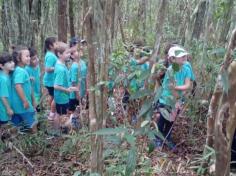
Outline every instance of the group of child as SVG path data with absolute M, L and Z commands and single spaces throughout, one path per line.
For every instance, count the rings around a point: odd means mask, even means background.
M 40 103 L 41 94 L 40 79 L 41 74 L 37 52 L 34 48 L 29 48 L 21 46 L 14 46 L 12 53 L 4 52 L 0 55 L 0 126 L 9 122 L 16 126 L 20 131 L 25 130 L 35 132 L 37 129 L 36 106 Z M 48 37 L 45 41 L 45 50 L 44 71 L 43 84 L 47 89 L 50 96 L 49 101 L 51 109 L 49 116 L 49 120 L 53 120 L 58 115 L 67 114 L 69 110 L 73 112 L 79 103 L 86 95 L 87 85 L 86 81 L 87 73 L 87 67 L 85 61 L 79 58 L 83 56 L 83 48 L 78 48 L 81 41 L 77 37 L 73 37 L 70 42 L 70 45 L 62 42 L 58 42 L 55 37 Z M 86 47 L 86 41 L 83 40 L 81 45 Z M 71 65 L 69 61 L 73 61 Z

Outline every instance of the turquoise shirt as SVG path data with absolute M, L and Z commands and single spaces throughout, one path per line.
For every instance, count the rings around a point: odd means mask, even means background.
M 80 89 L 80 97 L 83 98 L 86 94 L 86 84 L 87 70 L 87 66 L 85 61 L 81 59 L 80 58 L 79 65 L 79 71 L 80 79 L 79 77 Z
M 24 67 L 21 67 L 17 66 L 14 71 L 13 73 L 12 80 L 12 87 L 13 85 L 12 94 L 12 107 L 15 114 L 19 114 L 29 112 L 34 112 L 34 107 L 33 109 L 31 95 L 32 91 L 29 74 L 28 73 Z M 23 103 L 18 94 L 15 87 L 16 84 L 20 84 L 22 86 L 25 97 L 29 104 L 29 108 L 27 109 L 24 108 Z
M 9 117 L 7 113 L 7 110 L 3 103 L 1 98 L 4 97 L 8 100 L 8 104 L 10 105 L 10 100 L 9 102 L 10 98 L 11 86 L 11 82 L 9 76 L 10 75 L 8 75 L 2 71 L 0 71 L 0 121 L 8 121 L 9 119 Z
M 69 86 L 69 72 L 65 64 L 59 63 L 61 62 L 57 62 L 55 66 L 54 74 L 55 74 L 54 86 L 56 85 L 66 88 L 70 87 Z M 67 92 L 54 89 L 54 99 L 57 104 L 65 104 L 69 102 L 69 93 L 67 93 Z
M 185 66 L 182 66 L 178 72 L 173 72 L 175 71 L 171 68 L 173 67 L 171 65 L 167 70 L 167 71 L 164 78 L 162 86 L 163 90 L 161 96 L 159 100 L 160 103 L 170 106 L 172 106 L 175 102 L 173 94 L 169 86 L 171 81 L 175 81 L 173 82 L 178 86 L 184 85 L 185 81 L 187 78 L 191 79 L 191 72 L 189 68 Z M 180 91 L 177 93 L 181 96 L 182 96 L 182 92 Z
M 57 57 L 53 52 L 49 51 L 48 50 L 45 56 L 45 65 L 44 63 L 45 68 L 55 67 L 55 65 L 57 61 L 58 58 Z M 49 87 L 53 87 L 54 83 L 54 72 L 45 72 L 43 79 L 43 85 Z
M 131 92 L 135 92 L 140 88 L 144 86 L 144 82 L 143 80 L 141 81 L 140 82 L 139 77 L 141 74 L 149 69 L 149 64 L 146 63 L 142 64 L 139 65 L 136 59 L 135 58 L 131 58 L 130 65 L 131 72 L 133 72 L 137 70 L 140 70 L 140 74 L 139 76 L 135 76 L 135 77 L 131 79 L 129 89 L 130 87 Z
M 34 95 L 35 99 L 38 100 L 40 99 L 41 92 L 40 91 L 40 67 L 38 66 L 35 67 L 27 66 L 25 68 L 28 73 L 31 79 L 32 78 L 34 79 L 32 80 L 31 81 L 31 86 L 33 87 Z
M 190 69 L 191 75 L 191 79 L 189 80 L 194 81 L 195 81 L 195 74 L 194 73 L 191 65 L 190 62 L 186 61 L 184 64 L 184 66 L 186 66 Z
M 70 81 L 70 85 L 71 87 L 73 82 L 74 86 L 78 86 L 78 81 L 79 79 L 78 74 L 79 68 L 78 63 L 74 62 L 73 62 L 70 68 L 69 73 Z M 70 93 L 70 99 L 76 99 L 76 95 L 75 92 L 71 92 L 73 93 Z

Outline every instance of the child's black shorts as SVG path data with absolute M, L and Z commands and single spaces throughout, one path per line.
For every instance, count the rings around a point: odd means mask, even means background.
M 63 104 L 57 104 L 56 102 L 56 110 L 59 115 L 63 115 L 67 114 L 67 111 L 69 107 L 69 103 Z
M 76 107 L 79 105 L 79 101 L 76 99 L 70 99 L 69 102 L 69 110 L 71 111 L 75 111 Z
M 46 86 L 47 89 L 50 96 L 54 97 L 54 87 L 50 87 Z

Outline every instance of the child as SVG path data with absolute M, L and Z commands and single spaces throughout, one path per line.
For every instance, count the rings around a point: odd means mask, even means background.
M 59 58 L 55 66 L 55 70 L 54 91 L 54 99 L 56 104 L 56 108 L 57 114 L 62 115 L 67 113 L 69 106 L 69 93 L 76 91 L 77 91 L 77 88 L 73 87 L 69 87 L 69 72 L 65 64 L 66 60 L 70 58 L 70 53 L 75 51 L 77 49 L 75 48 L 69 48 L 68 45 L 62 42 L 59 42 L 57 47 L 56 50 L 56 54 L 58 57 Z
M 14 70 L 14 67 L 15 65 L 13 61 L 12 56 L 8 53 L 5 52 L 0 55 L 0 126 L 7 123 L 11 118 L 13 114 L 13 111 L 10 105 L 11 87 L 11 82 L 9 77 L 9 73 Z
M 190 89 L 191 85 L 191 72 L 189 68 L 185 66 L 184 67 L 185 61 L 185 57 L 187 57 L 188 53 L 184 50 L 181 49 L 183 48 L 175 47 L 171 47 L 168 53 L 169 57 L 172 57 L 172 61 L 173 63 L 168 69 L 165 75 L 164 80 L 162 85 L 163 89 L 161 96 L 158 103 L 157 107 L 160 113 L 160 118 L 158 124 L 158 128 L 166 139 L 167 139 L 167 145 L 172 149 L 174 149 L 175 145 L 172 141 L 171 138 L 171 128 L 173 124 L 174 119 L 178 113 L 174 116 L 173 112 L 177 111 L 179 107 L 176 107 L 182 101 L 183 97 L 183 92 L 189 89 Z M 160 138 L 157 137 L 155 142 L 156 146 L 157 147 L 161 147 L 163 142 Z M 176 73 L 173 68 L 173 64 L 179 65 L 179 69 Z M 173 105 L 175 105 L 175 106 L 174 108 Z
M 54 97 L 54 69 L 58 58 L 57 57 L 55 54 L 56 42 L 56 38 L 54 37 L 48 37 L 45 41 L 45 47 L 44 52 L 46 53 L 45 58 L 45 73 L 43 79 L 43 84 L 47 89 L 50 97 L 49 102 L 51 110 L 49 115 L 48 120 L 53 120 L 55 116 L 55 102 L 53 101 Z
M 30 65 L 25 67 L 30 77 L 31 82 L 33 90 L 35 100 L 37 107 L 39 104 L 41 94 L 40 83 L 40 73 L 39 60 L 37 55 L 37 51 L 33 48 L 29 48 L 30 56 Z
M 80 93 L 80 98 L 81 100 L 85 98 L 86 98 L 87 94 L 86 96 L 87 92 L 87 67 L 86 63 L 83 58 L 85 57 L 84 54 L 84 49 L 81 48 L 79 52 L 79 58 L 80 56 L 79 63 L 79 73 L 80 77 L 79 81 L 80 89 L 79 95 Z
M 78 87 L 78 81 L 79 83 L 78 76 L 79 68 L 78 64 L 79 56 L 78 50 L 75 50 L 75 51 L 71 53 L 70 59 L 71 59 L 73 63 L 72 64 L 69 71 L 70 82 L 70 86 L 77 87 Z M 79 92 L 71 92 L 70 95 L 69 106 L 69 110 L 71 111 L 75 111 L 77 105 L 79 105 Z M 73 37 L 70 42 L 70 47 L 76 46 L 76 49 L 79 42 L 79 39 L 77 37 Z
M 17 46 L 19 47 L 14 48 L 13 53 L 13 58 L 16 65 L 16 67 L 13 73 L 12 80 L 13 87 L 12 92 L 12 102 L 14 114 L 12 118 L 12 121 L 15 126 L 20 127 L 25 130 L 26 130 L 30 129 L 33 133 L 37 131 L 37 121 L 35 117 L 35 109 L 34 111 L 35 103 L 34 98 L 31 86 L 30 79 L 29 75 L 25 68 L 25 66 L 30 64 L 30 55 L 29 51 L 27 47 Z

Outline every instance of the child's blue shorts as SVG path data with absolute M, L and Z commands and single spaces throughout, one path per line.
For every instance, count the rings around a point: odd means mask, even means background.
M 31 128 L 35 125 L 37 124 L 37 119 L 35 117 L 35 112 L 27 112 L 25 113 L 15 114 L 12 116 L 12 120 L 11 120 L 14 125 L 17 126 L 23 126 L 27 128 Z

